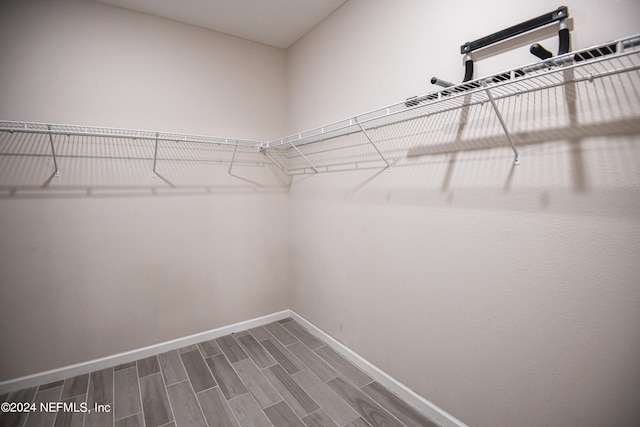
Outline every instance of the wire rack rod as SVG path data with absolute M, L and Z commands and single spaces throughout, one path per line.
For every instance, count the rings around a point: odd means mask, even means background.
M 162 132 L 117 128 L 42 123 L 32 122 L 0 121 L 0 131 L 34 133 L 42 133 L 58 135 L 94 136 L 120 138 L 143 139 L 149 139 L 163 141 L 191 142 L 230 145 L 236 145 L 261 148 L 265 146 L 265 141 L 235 139 L 211 136 Z
M 487 87 L 491 90 L 494 100 L 529 92 L 546 89 L 573 83 L 640 69 L 640 34 L 573 52 L 546 60 L 449 87 L 418 97 L 377 109 L 349 118 L 269 142 L 267 148 L 289 145 L 298 146 L 318 142 L 361 131 L 360 125 L 367 124 L 369 128 L 402 122 L 458 108 L 466 105 L 490 101 L 486 93 Z M 566 71 L 573 71 L 574 75 L 567 81 Z

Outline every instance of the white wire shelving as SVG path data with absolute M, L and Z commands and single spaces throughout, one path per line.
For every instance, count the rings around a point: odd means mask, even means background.
M 118 128 L 42 123 L 32 122 L 0 121 L 0 131 L 34 133 L 40 133 L 58 135 L 90 136 L 118 138 L 141 139 L 150 139 L 164 141 L 191 142 L 242 146 L 251 147 L 262 147 L 265 143 L 261 141 L 190 134 L 163 132 Z
M 281 170 L 291 175 L 286 162 L 294 156 L 304 161 L 317 174 L 319 170 L 302 150 L 306 145 L 326 143 L 341 137 L 357 133 L 363 135 L 371 150 L 385 162 L 387 169 L 391 166 L 373 133 L 377 128 L 420 120 L 429 120 L 431 116 L 480 104 L 488 103 L 499 121 L 507 142 L 514 151 L 514 163 L 519 164 L 518 141 L 511 134 L 507 124 L 503 118 L 497 102 L 506 98 L 587 81 L 591 82 L 604 77 L 633 72 L 640 69 L 640 34 L 602 44 L 445 88 L 319 127 L 271 141 L 249 140 L 199 135 L 116 128 L 26 122 L 0 121 L 0 132 L 39 134 L 50 141 L 50 154 L 53 158 L 56 175 L 58 170 L 54 137 L 63 135 L 81 138 L 102 137 L 147 141 L 153 148 L 153 173 L 155 177 L 159 146 L 164 142 L 176 144 L 182 142 L 210 147 L 228 147 L 223 153 L 228 156 L 228 175 L 230 175 L 239 149 L 261 151 Z M 290 155 L 283 155 L 283 150 L 292 150 Z M 0 151 L 0 156 L 6 154 Z
M 55 177 L 60 176 L 56 149 L 53 136 L 104 138 L 127 139 L 134 141 L 150 141 L 154 144 L 153 151 L 153 158 L 152 177 L 157 176 L 156 168 L 158 159 L 158 145 L 164 142 L 188 144 L 192 143 L 213 146 L 233 146 L 233 155 L 230 161 L 227 175 L 230 177 L 235 160 L 238 147 L 262 149 L 266 143 L 261 141 L 200 135 L 117 128 L 60 124 L 55 124 L 31 122 L 0 121 L 0 131 L 12 133 L 18 133 L 48 135 L 50 146 L 50 153 L 53 159 Z M 202 160 L 209 160 L 203 157 Z
M 368 130 L 423 118 L 468 106 L 489 102 L 500 122 L 507 140 L 514 152 L 514 162 L 519 165 L 519 155 L 514 141 L 495 101 L 509 97 L 586 81 L 590 82 L 603 77 L 640 70 L 640 35 L 634 36 L 605 43 L 492 75 L 441 89 L 422 96 L 412 98 L 329 124 L 268 142 L 266 148 L 283 147 L 294 148 L 302 155 L 299 147 L 309 144 L 323 142 L 354 133 L 363 133 L 389 168 L 389 162 L 380 151 L 373 138 L 368 134 Z M 308 159 L 303 158 L 315 172 L 317 168 Z

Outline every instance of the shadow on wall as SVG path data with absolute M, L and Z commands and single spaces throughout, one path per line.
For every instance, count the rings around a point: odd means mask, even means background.
M 234 146 L 180 141 L 159 141 L 157 158 L 154 163 L 155 140 L 142 139 L 64 135 L 52 135 L 59 175 L 55 177 L 55 166 L 49 134 L 10 132 L 0 132 L 0 198 L 27 197 L 90 197 L 170 195 L 236 193 L 246 194 L 275 192 L 280 193 L 288 189 L 288 182 L 281 168 L 256 148 L 239 146 L 234 156 Z

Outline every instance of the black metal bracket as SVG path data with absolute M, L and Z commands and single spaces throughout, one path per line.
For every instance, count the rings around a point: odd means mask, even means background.
M 465 73 L 462 85 L 454 86 L 449 82 L 433 77 L 430 83 L 448 88 L 435 94 L 431 94 L 420 98 L 416 97 L 410 98 L 405 101 L 405 106 L 409 108 L 417 105 L 421 102 L 432 99 L 436 99 L 442 96 L 483 86 L 495 112 L 505 132 L 507 138 L 515 154 L 514 161 L 516 165 L 520 163 L 518 152 L 506 124 L 498 107 L 494 100 L 486 81 L 473 81 L 474 66 L 471 52 L 530 31 L 554 22 L 559 21 L 559 55 L 568 53 L 570 44 L 568 20 L 568 8 L 564 5 L 556 10 L 521 23 L 473 41 L 463 44 L 460 49 L 461 54 L 465 55 Z M 531 48 L 531 53 L 542 59 L 548 59 L 552 57 L 552 53 L 535 43 Z M 512 75 L 497 75 L 492 78 L 493 82 L 509 79 L 526 73 L 522 70 L 518 70 Z
M 473 60 L 471 56 L 471 52 L 538 28 L 552 23 L 558 21 L 560 22 L 559 34 L 559 43 L 558 56 L 569 52 L 570 42 L 570 38 L 568 26 L 568 18 L 569 14 L 567 6 L 561 6 L 554 11 L 537 17 L 489 35 L 481 38 L 474 41 L 463 44 L 460 48 L 461 53 L 465 55 L 465 73 L 463 82 L 473 80 Z M 529 51 L 541 59 L 547 59 L 553 56 L 550 52 L 538 44 L 534 44 Z
M 540 16 L 489 35 L 471 42 L 467 42 L 460 47 L 461 54 L 471 53 L 473 51 L 524 33 L 560 20 L 568 18 L 568 8 L 565 6 L 561 6 L 557 10 Z
M 562 55 L 568 53 L 570 48 L 570 40 L 568 20 L 569 12 L 567 6 L 560 6 L 554 11 L 545 14 L 473 41 L 465 43 L 460 47 L 460 51 L 465 57 L 465 70 L 463 83 L 473 81 L 474 67 L 473 59 L 471 53 L 474 51 L 535 29 L 558 21 L 560 22 L 558 34 L 559 38 L 559 44 L 558 55 Z M 539 58 L 544 60 L 551 58 L 553 54 L 537 43 L 531 46 L 530 52 Z M 412 107 L 417 105 L 424 100 L 434 99 L 438 95 L 430 95 L 420 98 L 415 97 L 407 99 L 405 103 L 406 107 Z M 433 77 L 430 81 L 434 84 L 444 87 L 452 86 L 452 83 Z M 475 87 L 480 85 L 471 83 L 460 90 L 464 90 Z M 521 75 L 525 72 L 516 72 L 517 75 Z M 501 76 L 497 76 L 496 79 L 501 79 Z M 510 77 L 506 75 L 506 80 Z

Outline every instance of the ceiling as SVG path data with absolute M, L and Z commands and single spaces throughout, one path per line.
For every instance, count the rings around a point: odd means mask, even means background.
M 98 2 L 206 28 L 279 48 L 286 49 L 348 0 L 178 0 L 93 0 Z

